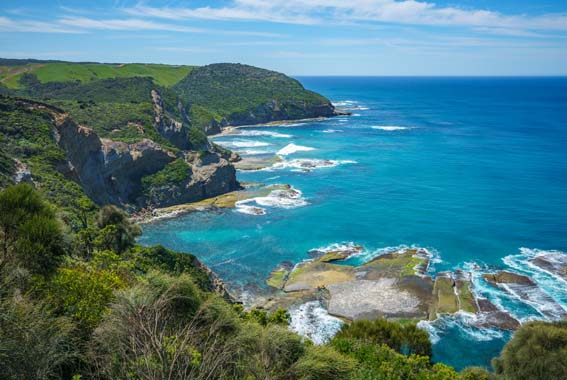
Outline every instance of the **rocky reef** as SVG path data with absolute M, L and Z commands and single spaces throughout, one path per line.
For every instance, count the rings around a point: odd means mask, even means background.
M 306 302 L 318 300 L 325 306 L 329 314 L 347 320 L 386 318 L 404 319 L 435 320 L 440 316 L 464 312 L 476 315 L 474 321 L 476 327 L 495 327 L 514 331 L 520 323 L 508 313 L 499 309 L 488 300 L 475 294 L 471 273 L 463 271 L 441 272 L 433 278 L 426 273 L 430 263 L 430 255 L 427 250 L 419 248 L 408 248 L 382 254 L 361 265 L 348 265 L 349 258 L 355 257 L 363 251 L 363 247 L 351 244 L 326 249 L 309 251 L 311 258 L 295 265 L 289 262 L 282 263 L 272 271 L 266 283 L 276 291 L 261 305 L 269 309 L 296 307 Z

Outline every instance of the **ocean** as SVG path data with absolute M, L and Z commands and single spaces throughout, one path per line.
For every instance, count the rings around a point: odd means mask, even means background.
M 299 262 L 307 258 L 309 249 L 351 243 L 364 246 L 363 261 L 396 247 L 413 246 L 427 248 L 434 256 L 431 274 L 445 270 L 464 269 L 473 272 L 475 291 L 523 322 L 533 319 L 551 319 L 544 313 L 546 298 L 520 299 L 485 283 L 480 276 L 481 270 L 502 268 L 528 275 L 536 281 L 541 291 L 567 310 L 567 283 L 529 264 L 528 259 L 540 253 L 550 251 L 567 252 L 567 78 L 459 78 L 363 77 L 298 77 L 304 86 L 329 98 L 338 107 L 348 109 L 353 115 L 265 127 L 240 128 L 234 135 L 217 137 L 213 140 L 238 152 L 244 157 L 278 154 L 284 160 L 264 170 L 238 172 L 239 181 L 290 185 L 299 192 L 288 198 L 267 197 L 234 209 L 197 212 L 144 225 L 140 243 L 161 244 L 169 248 L 196 254 L 246 300 L 263 291 L 268 273 L 282 261 Z M 497 355 L 511 334 L 499 329 L 480 329 L 473 326 L 474 315 L 461 314 L 421 325 L 430 332 L 434 350 L 433 359 L 461 368 L 470 365 L 489 366 L 491 358 Z M 322 342 L 341 324 L 320 310 L 301 308 L 292 315 L 310 312 L 327 321 L 319 326 Z M 299 332 L 312 328 L 296 321 L 292 325 Z M 249 205 L 261 210 L 264 215 L 250 215 Z

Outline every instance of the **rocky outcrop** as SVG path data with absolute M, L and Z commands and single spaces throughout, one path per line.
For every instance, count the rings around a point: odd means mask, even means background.
M 73 121 L 63 110 L 42 103 L 26 100 L 20 100 L 23 106 L 46 111 L 53 119 L 52 137 L 65 153 L 67 160 L 57 164 L 56 169 L 67 177 L 80 184 L 86 194 L 98 205 L 112 204 L 133 210 L 146 206 L 150 202 L 142 187 L 142 179 L 146 176 L 154 174 L 176 160 L 185 159 L 189 162 L 187 180 L 180 186 L 165 187 L 160 197 L 162 204 L 169 205 L 200 200 L 232 191 L 239 188 L 234 167 L 225 157 L 229 153 L 219 152 L 211 145 L 211 150 L 198 153 L 183 151 L 175 153 L 150 139 L 143 139 L 134 143 L 127 143 L 99 137 L 93 129 L 82 126 Z M 26 168 L 21 166 L 18 181 L 26 180 Z
M 166 207 L 174 205 L 195 202 L 204 199 L 210 198 L 240 189 L 240 186 L 236 179 L 236 171 L 233 165 L 219 154 L 212 152 L 205 152 L 201 154 L 188 154 L 185 158 L 189 166 L 187 177 L 179 183 L 169 182 L 159 187 L 153 187 L 147 191 L 147 203 L 153 207 Z
M 132 196 L 140 191 L 140 181 L 143 176 L 156 172 L 175 159 L 175 154 L 163 148 L 158 144 L 148 139 L 132 144 L 105 139 L 100 139 L 92 129 L 80 126 L 67 117 L 57 128 L 57 139 L 60 146 L 65 150 L 69 164 L 69 171 L 72 175 L 82 186 L 85 192 L 96 204 L 113 204 L 121 206 L 133 203 Z
M 188 129 L 182 122 L 172 118 L 165 113 L 165 106 L 162 98 L 158 91 L 154 89 L 151 93 L 154 111 L 154 123 L 159 133 L 173 145 L 180 149 L 191 149 L 191 145 L 189 141 Z M 183 106 L 180 106 L 180 112 L 184 112 Z

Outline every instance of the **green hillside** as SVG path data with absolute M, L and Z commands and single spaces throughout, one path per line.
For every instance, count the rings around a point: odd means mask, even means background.
M 10 89 L 22 88 L 19 82 L 23 74 L 27 73 L 34 74 L 41 83 L 62 82 L 78 81 L 85 82 L 89 82 L 102 79 L 117 78 L 148 77 L 153 78 L 156 84 L 163 86 L 171 86 L 177 83 L 189 73 L 195 66 L 179 66 L 155 64 L 118 64 L 82 63 L 55 62 L 43 63 L 28 63 L 20 65 L 1 66 L 3 62 L 0 62 L 0 82 Z

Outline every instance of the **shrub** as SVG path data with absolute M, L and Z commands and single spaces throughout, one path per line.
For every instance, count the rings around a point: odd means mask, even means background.
M 71 367 L 79 357 L 77 342 L 73 337 L 74 327 L 69 319 L 53 315 L 46 306 L 40 303 L 34 303 L 25 298 L 17 301 L 13 299 L 0 300 L 0 378 L 8 380 L 38 380 L 61 379 L 66 368 Z
M 353 338 L 361 341 L 378 345 L 384 344 L 400 353 L 407 355 L 417 354 L 423 356 L 431 356 L 431 345 L 428 333 L 418 328 L 415 324 L 403 324 L 382 319 L 372 321 L 362 320 L 353 322 L 344 326 L 336 337 L 339 338 Z
M 499 357 L 494 359 L 492 364 L 499 379 L 508 380 L 557 380 L 564 379 L 567 372 L 567 321 L 562 321 L 549 323 L 540 321 L 526 323 L 515 333 L 511 341 L 507 343 Z
M 304 380 L 337 380 L 350 379 L 355 370 L 356 366 L 355 360 L 341 354 L 330 347 L 326 346 L 308 346 L 306 354 L 299 360 L 295 366 L 294 371 L 297 379 Z
M 99 229 L 98 236 L 95 243 L 100 249 L 111 250 L 117 253 L 122 253 L 135 244 L 135 238 L 141 234 L 140 227 L 130 222 L 127 214 L 115 206 L 108 205 L 103 207 L 99 212 L 97 220 L 97 224 Z

